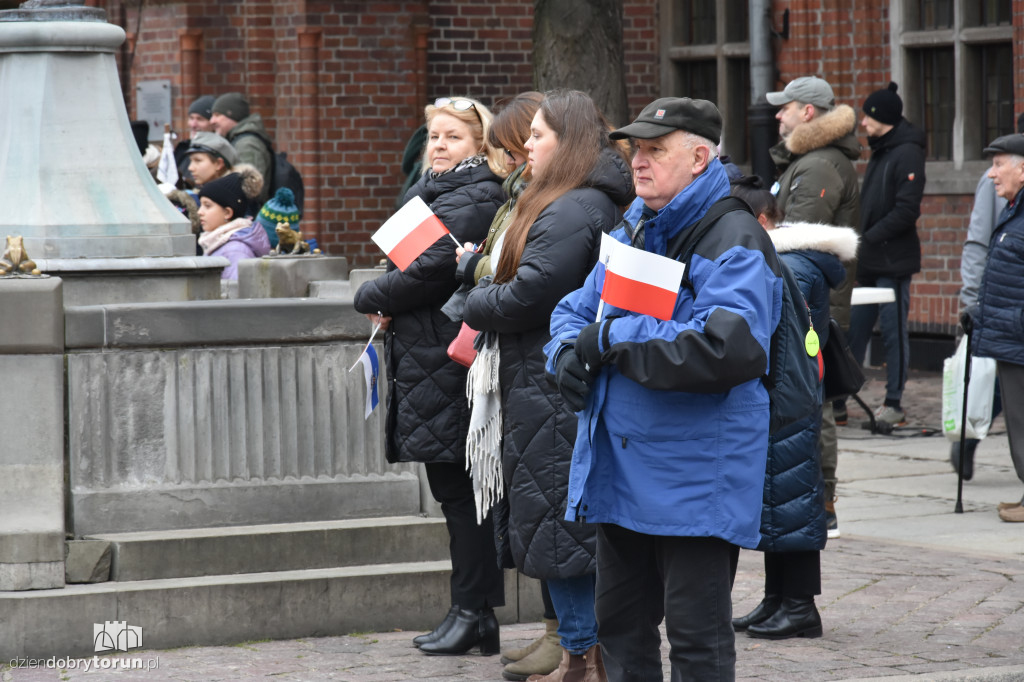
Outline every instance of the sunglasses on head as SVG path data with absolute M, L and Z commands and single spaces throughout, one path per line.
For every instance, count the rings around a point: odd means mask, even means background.
M 475 104 L 471 100 L 459 98 L 439 97 L 434 102 L 434 107 L 442 107 L 450 105 L 454 109 L 458 111 L 465 111 L 475 107 Z

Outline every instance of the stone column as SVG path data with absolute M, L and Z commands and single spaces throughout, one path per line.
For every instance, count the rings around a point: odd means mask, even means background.
M 62 283 L 59 278 L 16 278 L 0 278 L 0 374 L 3 378 L 5 398 L 0 406 L 0 580 L 0 591 L 61 588 L 64 584 L 64 387 L 63 376 L 64 329 Z

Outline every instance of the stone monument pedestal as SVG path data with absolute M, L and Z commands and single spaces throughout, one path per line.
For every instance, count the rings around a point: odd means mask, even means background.
M 61 588 L 65 583 L 64 437 L 64 396 L 63 383 L 64 321 L 61 280 L 57 278 L 15 278 L 0 278 L 0 374 L 3 378 L 5 399 L 0 407 L 0 591 Z

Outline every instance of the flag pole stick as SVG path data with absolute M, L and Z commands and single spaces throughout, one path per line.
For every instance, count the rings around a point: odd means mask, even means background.
M 383 316 L 381 311 L 378 311 L 378 320 L 376 324 L 373 328 L 369 340 L 357 357 L 356 362 L 352 365 L 348 371 L 351 372 L 359 363 L 359 359 L 366 351 L 372 343 L 377 332 L 381 326 L 380 318 Z
M 449 237 L 453 240 L 458 248 L 462 248 L 464 246 L 458 242 L 458 241 L 452 233 L 448 232 Z

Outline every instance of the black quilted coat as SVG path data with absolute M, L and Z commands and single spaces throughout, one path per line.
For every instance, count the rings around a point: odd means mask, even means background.
M 389 262 L 387 273 L 360 286 L 354 298 L 354 308 L 361 313 L 380 313 L 393 316 L 384 338 L 388 387 L 385 454 L 388 462 L 463 462 L 469 415 L 465 390 L 467 370 L 447 357 L 447 347 L 459 331 L 460 323 L 452 322 L 440 309 L 459 285 L 455 278 L 455 244 L 448 236 L 436 242 L 403 272 Z M 460 243 L 482 241 L 498 208 L 505 201 L 500 178 L 490 171 L 485 163 L 475 167 L 452 172 L 432 178 L 425 174 L 407 193 L 406 201 L 418 195 L 427 203 Z
M 498 332 L 503 419 L 502 463 L 508 503 L 506 529 L 501 509 L 495 511 L 499 558 L 511 556 L 514 566 L 530 577 L 543 579 L 566 578 L 595 572 L 596 526 L 564 521 L 570 465 L 578 419 L 564 403 L 554 384 L 545 373 L 543 347 L 549 339 L 550 314 L 560 299 L 580 286 L 596 262 L 602 233 L 612 230 L 620 217 L 619 207 L 634 199 L 630 169 L 621 159 L 606 150 L 588 181 L 589 186 L 570 191 L 545 208 L 531 228 L 515 279 L 502 284 L 479 285 L 469 293 L 464 316 L 471 328 Z

